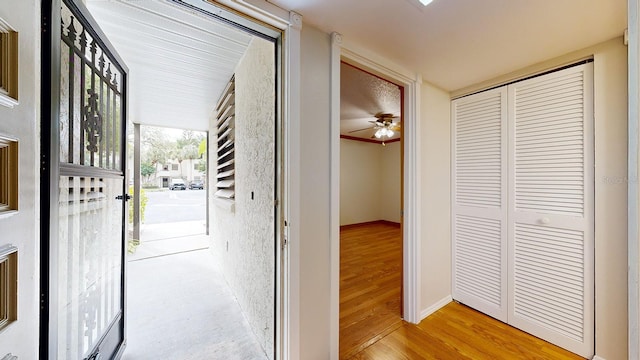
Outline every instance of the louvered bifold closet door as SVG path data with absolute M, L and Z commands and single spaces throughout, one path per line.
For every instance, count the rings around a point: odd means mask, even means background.
M 588 63 L 509 85 L 510 148 L 509 165 L 509 323 L 546 340 L 588 358 L 593 355 L 594 305 L 593 230 L 594 174 L 593 143 L 592 64 Z
M 506 260 L 506 191 L 507 187 L 506 172 L 506 111 L 507 107 L 506 87 L 458 99 L 452 102 L 452 150 L 453 154 L 452 177 L 454 181 L 452 197 L 453 275 L 453 298 L 505 322 L 507 315 Z

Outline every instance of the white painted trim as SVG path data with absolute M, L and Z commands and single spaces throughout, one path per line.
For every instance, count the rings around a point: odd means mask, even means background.
M 1 18 L 0 19 L 0 32 L 6 33 L 10 31 L 16 31 L 7 21 Z
M 640 8 L 638 0 L 628 0 L 628 31 L 629 35 L 628 64 L 628 181 L 628 318 L 628 351 L 629 359 L 640 359 L 640 319 L 639 258 L 640 254 L 638 221 L 639 217 L 639 191 L 638 187 L 639 149 L 638 117 L 640 113 L 640 47 L 639 40 L 640 26 L 639 22 L 640 14 Z
M 238 11 L 244 14 L 282 30 L 288 31 L 292 23 L 290 12 L 272 3 L 262 0 L 216 0 L 216 2 Z M 302 17 L 298 15 L 300 18 L 300 23 L 297 25 L 301 25 L 301 21 Z
M 330 81 L 331 123 L 330 131 L 331 151 L 330 188 L 330 210 L 330 234 L 331 238 L 330 251 L 331 265 L 330 288 L 330 326 L 330 357 L 335 360 L 339 359 L 339 301 L 340 267 L 340 149 L 340 75 L 340 63 L 342 40 L 342 35 L 335 32 L 331 34 L 331 77 Z
M 596 355 L 591 359 L 594 360 L 606 360 L 606 359 L 597 355 Z M 630 356 L 629 359 L 632 359 Z
M 3 93 L 5 92 L 3 90 L 1 94 L 0 92 L 0 106 L 4 106 L 9 108 L 13 108 L 15 106 L 19 104 L 19 102 L 8 95 Z
M 422 310 L 420 314 L 420 321 L 422 321 L 423 320 L 451 302 L 453 301 L 452 296 L 448 295 L 427 308 Z
M 301 148 L 300 139 L 301 128 L 300 124 L 301 118 L 301 38 L 302 16 L 291 11 L 289 23 L 283 41 L 284 53 L 283 58 L 284 64 L 284 99 L 282 99 L 284 113 L 283 123 L 284 149 L 284 177 L 283 212 L 287 225 L 284 236 L 289 244 L 283 252 L 283 275 L 282 304 L 278 304 L 282 310 L 282 328 L 280 334 L 282 338 L 282 348 L 277 355 L 277 359 L 288 360 L 301 359 L 300 337 L 300 200 L 301 162 L 300 158 Z
M 343 44 L 340 50 L 340 57 L 332 53 L 331 64 L 332 71 L 331 106 L 332 110 L 331 125 L 332 129 L 331 150 L 331 202 L 332 216 L 331 220 L 332 274 L 339 274 L 339 179 L 340 175 L 339 118 L 339 75 L 340 59 L 345 61 L 371 73 L 375 74 L 404 87 L 404 162 L 404 197 L 403 280 L 404 320 L 417 324 L 420 320 L 420 279 L 421 275 L 420 254 L 420 198 L 420 160 L 421 152 L 419 135 L 420 131 L 420 92 L 422 84 L 422 75 L 413 73 L 369 51 L 350 45 L 341 38 Z M 339 303 L 339 281 L 332 279 L 331 304 Z M 332 322 L 339 318 L 339 308 L 332 304 L 331 313 Z M 339 335 L 332 325 L 331 341 L 336 341 Z

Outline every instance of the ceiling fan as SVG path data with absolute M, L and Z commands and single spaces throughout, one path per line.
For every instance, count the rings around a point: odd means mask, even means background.
M 373 125 L 366 128 L 350 131 L 349 133 L 359 132 L 360 131 L 371 130 L 371 129 L 375 131 L 371 138 L 374 139 L 382 139 L 382 145 L 385 145 L 384 138 L 388 139 L 392 137 L 395 132 L 400 130 L 400 122 L 394 122 L 393 119 L 399 118 L 390 113 L 378 113 L 374 115 L 376 119 L 375 121 L 368 121 Z

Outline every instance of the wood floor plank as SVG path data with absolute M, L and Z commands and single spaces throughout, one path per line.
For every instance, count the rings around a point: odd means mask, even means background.
M 348 359 L 402 325 L 401 314 L 401 258 L 402 260 L 400 230 L 398 226 L 381 223 L 374 223 L 360 226 L 352 226 L 341 230 L 340 308 L 340 359 Z
M 483 314 L 464 305 L 452 302 L 416 325 L 403 322 L 400 318 L 402 242 L 399 227 L 387 224 L 374 223 L 361 226 L 351 226 L 341 230 L 340 321 L 340 359 L 363 360 L 416 360 L 420 359 L 461 360 L 577 360 L 583 358 Z

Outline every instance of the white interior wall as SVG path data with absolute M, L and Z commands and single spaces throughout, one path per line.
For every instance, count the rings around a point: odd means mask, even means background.
M 421 195 L 422 218 L 418 220 L 422 223 L 421 244 L 421 317 L 425 317 L 447 303 L 451 300 L 451 238 L 450 215 L 451 211 L 450 158 L 450 96 L 447 92 L 427 83 L 423 83 L 421 91 L 421 110 L 420 119 L 421 123 L 422 155 L 421 170 L 422 174 Z
M 401 206 L 400 141 L 385 145 L 345 139 L 340 139 L 340 226 L 383 220 L 399 223 Z
M 397 142 L 389 143 L 385 146 L 377 145 L 380 153 L 381 167 L 381 173 L 380 175 L 382 192 L 379 192 L 381 200 L 380 213 L 379 218 L 383 220 L 397 223 L 401 222 L 402 179 L 401 168 L 401 142 Z
M 340 226 L 381 220 L 381 209 L 383 202 L 380 190 L 382 186 L 381 174 L 383 173 L 380 149 L 381 145 L 370 143 L 344 139 L 340 139 Z
M 39 161 L 40 87 L 40 1 L 30 0 L 0 0 L 0 18 L 8 22 L 19 34 L 19 104 L 11 109 L 0 105 L 0 134 L 19 139 L 19 167 L 18 171 L 19 183 L 19 212 L 15 215 L 0 217 L 0 247 L 10 244 L 18 247 L 18 320 L 0 333 L 0 359 L 9 352 L 21 359 L 37 359 L 38 344 L 39 278 L 39 186 Z
M 330 322 L 331 267 L 330 244 L 330 109 L 330 58 L 331 46 L 330 35 L 305 24 L 301 32 L 301 73 L 300 174 L 300 238 L 289 241 L 299 241 L 300 249 L 300 306 L 299 310 L 300 330 L 299 334 L 301 354 L 302 359 L 331 359 Z
M 275 223 L 273 202 L 274 191 L 275 141 L 274 137 L 275 117 L 275 82 L 274 43 L 255 37 L 235 70 L 235 88 L 235 197 L 234 212 L 221 205 L 219 200 L 213 200 L 210 214 L 212 247 L 221 266 L 224 275 L 253 331 L 269 358 L 274 358 L 274 302 L 275 286 L 274 282 L 275 260 L 274 254 L 275 244 Z

